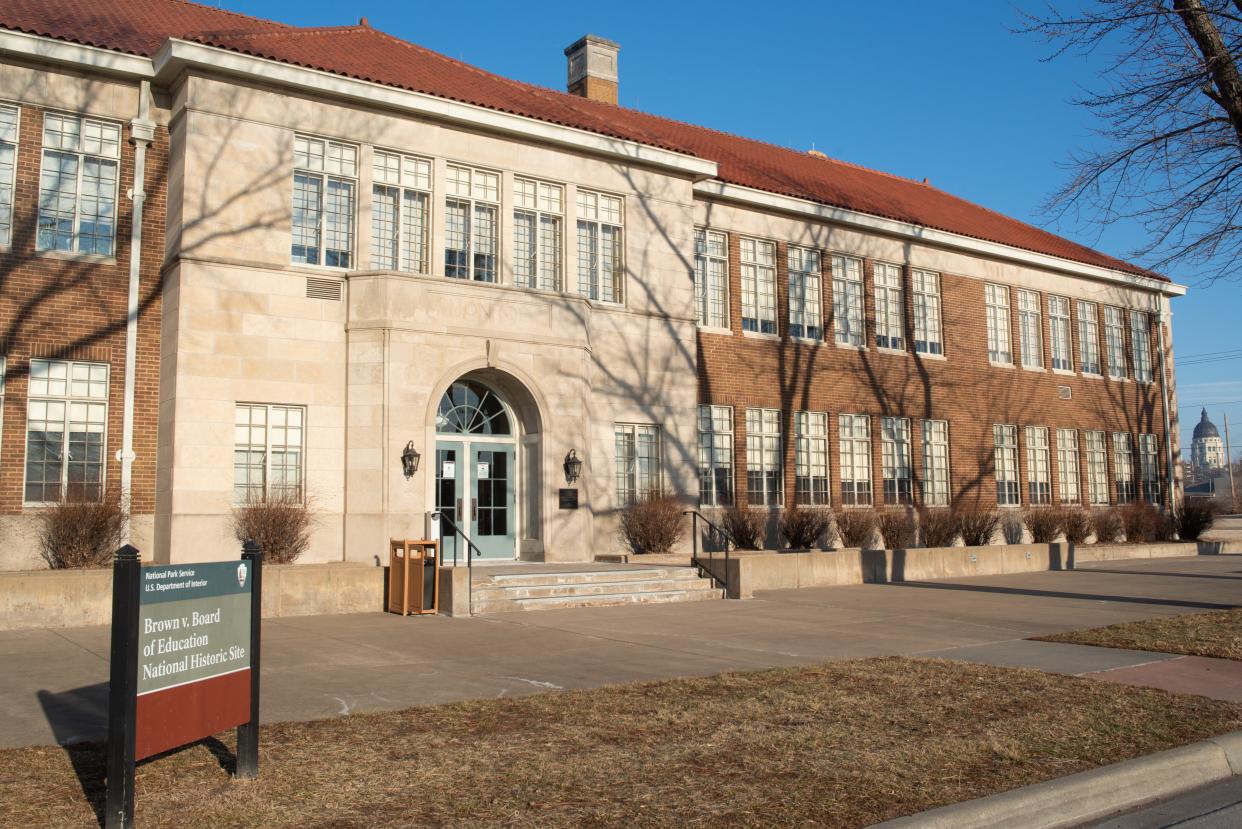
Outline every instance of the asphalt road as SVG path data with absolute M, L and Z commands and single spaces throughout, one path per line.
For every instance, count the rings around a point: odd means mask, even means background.
M 1169 800 L 1153 804 L 1136 811 L 1085 825 L 1079 829 L 1190 829 L 1237 829 L 1242 826 L 1242 777 L 1236 777 L 1229 780 L 1187 793 Z

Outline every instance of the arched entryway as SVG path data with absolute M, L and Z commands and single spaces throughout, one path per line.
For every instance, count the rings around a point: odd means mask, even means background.
M 494 560 L 512 560 L 517 558 L 524 542 L 537 537 L 539 520 L 537 504 L 538 442 L 538 416 L 530 411 L 529 393 L 512 379 L 483 371 L 469 373 L 451 383 L 441 396 L 435 413 L 436 459 L 434 474 L 435 508 L 465 532 L 477 547 L 476 557 Z M 440 530 L 445 561 L 451 561 L 455 552 L 461 561 L 468 551 L 443 520 Z

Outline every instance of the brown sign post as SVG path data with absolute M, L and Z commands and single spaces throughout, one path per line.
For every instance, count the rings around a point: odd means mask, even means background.
M 246 542 L 240 562 L 219 562 L 140 567 L 138 550 L 128 545 L 117 552 L 114 563 L 113 604 L 105 827 L 132 828 L 134 817 L 134 774 L 135 762 L 237 726 L 236 776 L 255 777 L 258 772 L 258 744 L 262 555 L 254 541 Z

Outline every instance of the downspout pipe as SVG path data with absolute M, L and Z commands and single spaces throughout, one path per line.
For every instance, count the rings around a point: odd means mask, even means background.
M 131 544 L 131 520 L 133 463 L 136 457 L 133 448 L 136 384 L 136 369 L 140 284 L 140 270 L 143 239 L 142 235 L 145 198 L 145 162 L 147 149 L 153 140 L 155 123 L 150 119 L 151 86 L 149 80 L 141 80 L 139 90 L 137 115 L 131 122 L 130 142 L 135 146 L 133 186 L 128 195 L 133 204 L 131 226 L 129 279 L 127 301 L 122 446 L 116 456 L 121 464 L 120 495 L 125 514 L 122 544 Z
M 1161 297 L 1158 324 L 1158 347 L 1160 358 L 1160 376 L 1162 399 L 1163 423 L 1165 435 L 1168 508 L 1170 512 L 1176 507 L 1175 475 L 1174 470 L 1173 437 L 1171 432 L 1170 397 L 1168 386 L 1168 371 L 1171 365 L 1166 347 L 1165 338 L 1166 307 L 1169 303 L 1167 299 Z M 1171 308 L 1167 314 L 1171 323 Z

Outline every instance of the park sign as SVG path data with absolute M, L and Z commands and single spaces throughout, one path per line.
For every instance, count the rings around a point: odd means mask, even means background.
M 133 826 L 133 783 L 135 762 L 196 741 L 237 726 L 236 770 L 239 777 L 257 776 L 262 557 L 256 544 L 247 541 L 241 561 L 197 563 L 140 567 L 137 550 L 129 545 L 117 552 L 114 565 L 106 820 L 107 828 Z

